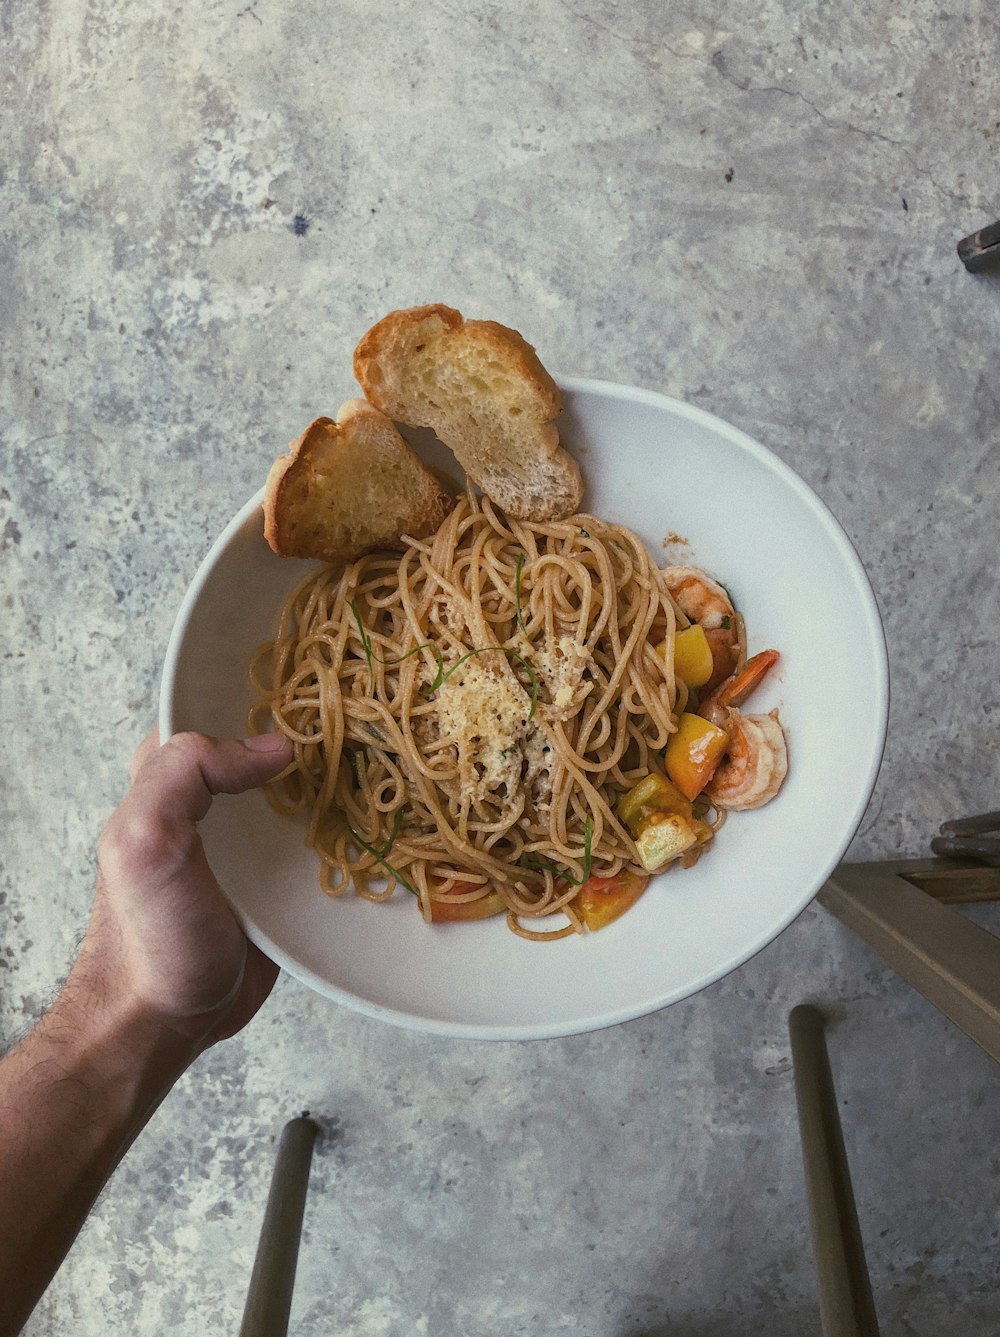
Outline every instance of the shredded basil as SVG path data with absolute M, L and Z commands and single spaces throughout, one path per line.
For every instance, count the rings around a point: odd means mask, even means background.
M 403 816 L 403 809 L 401 805 L 397 810 L 392 830 L 386 844 L 380 852 L 380 857 L 384 857 L 388 855 L 394 844 L 402 824 Z
M 353 598 L 350 604 L 357 624 L 370 675 L 372 672 L 372 656 L 371 642 L 362 622 L 356 598 Z
M 529 676 L 531 687 L 531 703 L 527 719 L 529 723 L 536 712 L 538 690 L 538 680 L 537 675 L 532 667 L 522 656 L 511 650 L 503 651 L 512 657 L 522 666 Z
M 481 653 L 483 651 L 475 649 L 460 657 L 452 667 L 446 671 L 444 667 L 443 658 L 439 660 L 438 673 L 428 689 L 428 693 L 433 693 L 438 690 L 452 673 L 463 663 L 474 655 Z
M 531 704 L 527 720 L 532 720 L 537 707 L 538 681 L 535 671 L 527 661 L 514 650 L 503 647 L 485 647 L 473 649 L 460 657 L 451 667 L 446 670 L 440 649 L 430 643 L 422 643 L 402 656 L 388 660 L 374 654 L 370 638 L 363 625 L 356 599 L 352 599 L 351 606 L 358 628 L 369 670 L 372 673 L 372 659 L 378 659 L 382 664 L 392 665 L 400 663 L 425 648 L 431 649 L 437 661 L 438 670 L 434 680 L 426 690 L 429 695 L 438 690 L 461 665 L 473 656 L 494 651 L 500 651 L 518 662 L 528 674 L 531 684 Z M 386 741 L 371 724 L 365 724 L 368 731 L 380 742 Z M 518 614 L 523 627 L 519 605 Z
M 417 891 L 403 875 L 386 860 L 385 856 L 390 850 L 395 840 L 402 822 L 402 807 L 397 812 L 396 820 L 388 843 L 381 852 L 364 840 L 352 827 L 345 817 L 345 824 L 353 840 L 376 860 L 396 881 L 414 896 L 418 895 Z
M 388 659 L 373 654 L 373 657 L 377 659 L 386 666 L 394 666 L 405 661 L 423 649 L 428 647 L 424 645 L 418 645 L 408 652 L 400 656 Z
M 559 877 L 573 881 L 569 874 L 550 861 L 533 855 L 529 855 L 522 858 L 519 862 L 519 866 L 533 870 L 548 871 Z
M 527 631 L 523 615 L 521 599 L 521 580 L 522 572 L 526 559 L 526 555 L 522 552 L 517 559 L 515 579 L 515 591 L 517 611 L 517 620 L 523 634 L 527 637 Z
M 430 649 L 435 656 L 440 666 L 442 662 L 441 658 L 441 654 L 438 648 L 430 643 L 422 643 L 403 655 L 390 659 L 385 659 L 373 653 L 373 658 L 377 659 L 386 666 L 394 666 L 405 661 L 414 655 L 425 649 Z
M 520 866 L 535 870 L 552 872 L 556 877 L 566 880 L 572 885 L 581 886 L 589 880 L 591 871 L 592 857 L 592 818 L 588 815 L 585 825 L 584 846 L 583 877 L 579 879 L 574 878 L 570 873 L 547 860 L 530 855 L 520 860 Z
M 370 637 L 366 631 L 362 622 L 356 599 L 352 599 L 351 606 L 358 629 L 369 670 L 371 674 L 373 659 L 387 666 L 394 666 L 403 662 L 424 649 L 430 649 L 434 655 L 438 664 L 439 675 L 444 672 L 442 655 L 438 647 L 430 643 L 422 643 L 400 656 L 389 659 L 379 656 L 373 651 Z

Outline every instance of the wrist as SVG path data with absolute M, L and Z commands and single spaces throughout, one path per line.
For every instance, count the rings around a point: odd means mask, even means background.
M 57 1000 L 43 1021 L 44 1028 L 65 1060 L 86 1072 L 90 1086 L 119 1086 L 123 1094 L 141 1104 L 144 1099 L 156 1102 L 198 1055 L 202 1047 L 200 1042 L 177 1033 L 125 987 L 115 988 L 109 981 L 91 978 L 83 960 L 75 966 Z

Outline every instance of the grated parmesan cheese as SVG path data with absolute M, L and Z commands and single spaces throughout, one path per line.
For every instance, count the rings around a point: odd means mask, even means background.
M 460 768 L 478 799 L 487 796 L 505 807 L 522 788 L 530 791 L 540 800 L 551 791 L 551 748 L 545 735 L 533 720 L 529 723 L 530 693 L 496 671 L 483 656 L 466 660 L 442 686 L 436 696 L 440 738 L 456 745 Z
M 533 660 L 548 690 L 553 706 L 559 710 L 569 705 L 580 686 L 583 674 L 590 662 L 590 655 L 586 648 L 580 645 L 571 636 L 561 636 L 555 645 L 533 650 Z

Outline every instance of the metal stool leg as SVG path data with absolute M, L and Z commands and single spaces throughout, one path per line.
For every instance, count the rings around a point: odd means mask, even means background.
M 825 1041 L 823 1017 L 815 1008 L 801 1004 L 790 1012 L 789 1022 L 800 1133 L 819 1290 L 822 1337 L 880 1337 L 878 1328 Z
M 1000 1062 L 1000 940 L 941 903 L 996 899 L 1000 891 L 1000 869 L 958 865 L 936 860 L 840 865 L 818 895 L 819 902 L 884 958 L 887 964 L 996 1060 Z
M 313 1147 L 321 1128 L 307 1113 L 285 1124 L 281 1137 L 239 1337 L 284 1337 L 287 1331 Z

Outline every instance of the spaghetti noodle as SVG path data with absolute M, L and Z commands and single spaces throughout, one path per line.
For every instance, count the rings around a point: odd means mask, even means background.
M 614 812 L 621 795 L 657 767 L 689 692 L 672 668 L 675 630 L 688 624 L 641 540 L 628 529 L 584 514 L 546 524 L 507 520 L 490 501 L 469 491 L 430 539 L 310 573 L 284 606 L 276 639 L 258 650 L 251 665 L 253 729 L 265 728 L 269 715 L 294 744 L 294 762 L 269 789 L 269 800 L 282 813 L 309 812 L 308 842 L 321 857 L 323 890 L 336 897 L 350 886 L 372 901 L 385 901 L 399 885 L 417 896 L 425 919 L 433 919 L 436 905 L 482 902 L 482 911 L 506 910 L 510 927 L 523 936 L 549 938 L 583 930 L 572 900 L 587 878 L 640 870 L 632 837 Z M 530 925 L 561 910 L 569 923 L 553 932 Z

